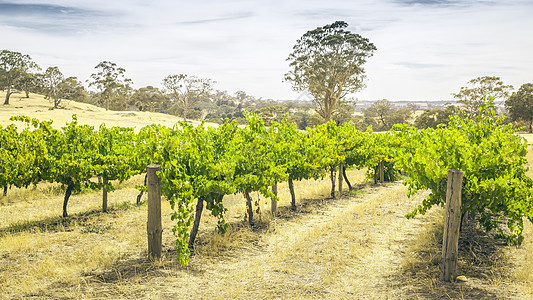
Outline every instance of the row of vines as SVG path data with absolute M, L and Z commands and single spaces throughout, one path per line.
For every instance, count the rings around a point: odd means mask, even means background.
M 344 173 L 345 168 L 367 168 L 369 176 L 374 175 L 380 162 L 384 162 L 387 180 L 395 180 L 399 173 L 409 176 L 403 183 L 408 184 L 410 196 L 423 188 L 432 192 L 408 217 L 413 217 L 418 213 L 424 213 L 434 205 L 443 205 L 445 201 L 447 170 L 456 169 L 464 171 L 462 212 L 479 216 L 480 223 L 488 230 L 495 229 L 501 217 L 506 217 L 510 235 L 500 229 L 501 236 L 519 244 L 522 240 L 523 217 L 533 221 L 533 204 L 531 200 L 532 180 L 525 175 L 527 144 L 510 125 L 503 125 L 502 118 L 496 118 L 490 107 L 484 107 L 479 117 L 473 121 L 459 114 L 453 117 L 447 127 L 420 130 L 400 124 L 387 133 L 360 132 L 350 123 L 338 127 L 333 121 L 300 132 L 293 123 L 282 122 L 266 127 L 260 117 L 247 113 L 248 126 L 240 127 L 234 122 L 228 122 L 218 127 L 195 126 L 182 122 L 171 128 L 158 125 L 145 126 L 137 133 L 131 128 L 100 126 L 97 131 L 92 126 L 78 124 L 76 116 L 60 130 L 52 128 L 51 123 L 20 116 L 11 120 L 25 123 L 25 127 L 20 131 L 14 124 L 0 128 L 0 184 L 6 194 L 10 186 L 25 187 L 43 181 L 60 183 L 65 189 L 63 216 L 67 217 L 67 207 L 69 196 L 85 187 L 103 188 L 105 192 L 114 190 L 110 180 L 123 180 L 144 172 L 147 165 L 153 163 L 161 165 L 162 194 L 170 201 L 178 260 L 186 266 L 195 240 L 204 208 L 218 219 L 218 231 L 222 233 L 227 230 L 223 200 L 225 195 L 242 193 L 246 202 L 248 223 L 253 224 L 252 192 L 258 192 L 265 197 L 278 200 L 270 187 L 281 182 L 288 182 L 293 208 L 297 207 L 293 181 L 330 177 L 332 184 L 331 196 L 335 197 L 335 179 L 337 170 Z M 106 200 L 104 196 L 103 205 L 105 210 Z

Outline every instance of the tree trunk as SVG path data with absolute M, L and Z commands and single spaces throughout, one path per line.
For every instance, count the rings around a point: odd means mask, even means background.
M 332 198 L 335 198 L 335 186 L 336 176 L 335 167 L 330 167 L 330 174 L 331 182 L 332 186 L 330 195 L 331 195 Z
M 67 207 L 68 201 L 74 188 L 74 183 L 70 180 L 67 186 L 67 187 L 64 198 L 63 207 L 63 217 L 68 217 L 67 211 Z
M 144 192 L 145 191 L 141 190 L 137 197 L 136 205 L 138 206 L 140 203 L 141 198 Z M 144 183 L 145 188 L 147 185 L 147 174 L 145 174 Z
M 276 215 L 277 205 L 277 201 L 273 199 L 271 199 L 271 212 L 272 216 L 274 216 Z M 272 192 L 277 198 L 278 193 L 278 189 L 277 184 L 274 184 L 272 187 Z
M 460 226 L 459 231 L 460 233 L 463 229 L 463 223 L 466 222 L 465 218 L 465 216 L 467 220 L 468 218 L 468 211 L 467 213 L 466 211 L 461 214 Z
M 107 182 L 108 184 L 108 180 L 107 176 L 104 175 L 103 178 L 103 182 L 104 186 L 103 189 L 102 206 L 102 210 L 104 213 L 107 212 L 108 194 L 107 188 L 106 187 Z
M 533 124 L 533 118 L 530 118 L 529 121 L 529 133 L 533 133 L 533 129 L 532 124 L 533 126 L 532 122 Z
M 246 199 L 246 202 L 248 214 L 248 221 L 250 226 L 253 226 L 253 210 L 251 197 L 247 191 L 246 192 L 245 190 L 244 195 Z
M 379 173 L 380 183 L 384 183 L 385 178 L 384 177 L 384 161 L 380 161 L 379 164 Z
M 199 197 L 197 202 L 195 214 L 195 216 L 189 239 L 188 247 L 192 250 L 194 249 L 194 245 L 197 234 L 199 227 L 204 205 L 204 201 L 203 197 Z
M 4 105 L 9 105 L 9 101 L 11 93 L 11 83 L 8 83 L 8 87 L 7 88 L 5 100 Z
M 186 107 L 184 107 L 183 114 L 183 121 L 186 122 L 187 120 L 187 116 L 188 108 Z
M 294 212 L 296 209 L 296 204 L 294 188 L 293 180 L 291 176 L 289 176 L 288 181 L 289 190 L 291 195 L 291 208 Z
M 353 188 L 350 182 L 347 177 L 346 172 L 346 168 L 343 167 L 342 172 L 342 174 L 347 185 L 350 191 L 353 189 Z
M 341 164 L 339 164 L 338 182 L 339 197 L 343 196 L 342 195 L 343 185 L 343 165 Z
M 8 186 L 7 185 L 3 187 L 3 196 L 6 197 L 7 196 Z

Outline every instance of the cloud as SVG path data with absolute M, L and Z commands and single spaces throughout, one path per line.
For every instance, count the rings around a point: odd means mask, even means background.
M 462 0 L 394 0 L 394 2 L 401 5 L 412 6 L 420 6 L 443 7 L 453 7 L 457 6 L 460 7 L 471 6 L 481 4 L 488 4 L 493 2 L 491 1 L 486 1 L 472 0 L 468 1 Z
M 69 34 L 78 33 L 81 31 L 91 31 L 101 28 L 100 24 L 103 18 L 107 18 L 109 15 L 101 11 L 92 10 L 68 6 L 49 4 L 25 4 L 6 2 L 0 2 L 0 24 L 12 27 L 33 30 L 41 32 L 60 34 Z
M 179 24 L 188 25 L 201 24 L 216 23 L 235 20 L 244 19 L 252 17 L 255 14 L 251 12 L 245 12 L 243 13 L 235 14 L 227 16 L 215 18 L 203 19 L 199 19 L 187 21 L 182 21 L 175 23 L 179 25 L 181 25 Z

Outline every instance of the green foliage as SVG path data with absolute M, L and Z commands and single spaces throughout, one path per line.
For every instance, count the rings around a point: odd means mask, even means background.
M 225 232 L 227 228 L 223 215 L 226 210 L 223 206 L 222 201 L 224 195 L 231 194 L 236 191 L 233 181 L 235 174 L 235 163 L 230 155 L 231 151 L 232 141 L 237 130 L 237 123 L 227 123 L 217 128 L 204 128 L 203 124 L 197 127 L 183 122 L 180 123 L 181 129 L 174 128 L 174 134 L 165 138 L 161 154 L 162 171 L 160 173 L 162 184 L 162 192 L 170 202 L 173 212 L 171 216 L 172 220 L 176 222 L 173 227 L 173 231 L 177 238 L 176 243 L 177 255 L 181 264 L 187 265 L 190 252 L 187 242 L 189 235 L 188 231 L 193 219 L 193 203 L 195 199 L 207 202 L 207 209 L 211 211 L 212 215 L 218 218 L 218 228 L 219 232 Z
M 410 108 L 395 108 L 391 102 L 385 99 L 375 101 L 369 108 L 363 110 L 364 115 L 366 124 L 371 126 L 378 131 L 387 131 L 391 129 L 393 125 L 403 123 L 407 123 L 411 117 L 413 112 Z
M 136 107 L 140 111 L 158 112 L 165 111 L 170 104 L 170 99 L 159 90 L 159 89 L 152 86 L 148 86 L 139 89 L 135 91 L 131 98 L 130 103 Z
M 512 94 L 510 98 L 505 102 L 505 107 L 507 108 L 510 117 L 512 121 L 517 121 L 522 120 L 528 122 L 528 129 L 531 134 L 533 131 L 533 83 L 527 83 L 522 85 L 518 91 Z
M 348 94 L 357 92 L 364 87 L 364 71 L 362 67 L 366 62 L 367 58 L 371 57 L 376 48 L 368 39 L 346 30 L 348 24 L 342 21 L 338 21 L 309 31 L 298 40 L 287 60 L 291 69 L 285 76 L 285 80 L 291 82 L 294 90 L 300 92 L 306 91 L 312 95 L 316 111 L 326 122 L 330 120 L 336 108 L 345 98 Z
M 473 79 L 468 82 L 468 86 L 462 87 L 458 93 L 452 94 L 462 106 L 462 108 L 468 117 L 473 119 L 478 116 L 483 106 L 488 105 L 494 105 L 494 99 L 506 99 L 513 89 L 513 85 L 505 85 L 498 76 L 484 76 Z
M 124 103 L 118 103 L 123 99 L 128 97 L 122 97 L 131 91 L 131 79 L 125 78 L 124 74 L 126 69 L 117 66 L 115 63 L 108 61 L 101 61 L 95 68 L 97 71 L 91 75 L 91 81 L 88 85 L 94 87 L 97 91 L 95 103 L 103 107 L 107 110 L 111 108 L 121 108 L 125 110 Z
M 495 118 L 492 107 L 482 106 L 475 119 L 469 119 L 467 115 L 452 116 L 447 127 L 420 130 L 405 126 L 398 126 L 396 135 L 402 142 L 402 149 L 398 152 L 396 163 L 411 177 L 404 182 L 409 186 L 409 196 L 423 189 L 429 189 L 432 193 L 407 217 L 413 217 L 418 213 L 424 213 L 434 205 L 445 205 L 447 173 L 450 169 L 462 170 L 464 174 L 462 194 L 462 211 L 478 215 L 481 224 L 488 230 L 497 228 L 500 214 L 508 218 L 508 226 L 512 233 L 510 239 L 520 243 L 522 239 L 523 216 L 533 220 L 533 205 L 531 197 L 532 180 L 525 175 L 527 169 L 525 156 L 527 152 L 527 145 L 524 139 L 517 135 L 511 125 L 503 125 L 503 118 Z
M 115 127 L 107 128 L 104 123 L 100 125 L 97 138 L 98 155 L 94 157 L 93 164 L 99 166 L 97 175 L 107 178 L 109 180 L 125 180 L 136 174 L 141 172 L 136 166 L 135 156 L 131 154 L 135 152 L 134 146 L 135 137 L 134 128 L 122 127 Z M 109 191 L 113 191 L 114 189 L 110 182 L 104 187 Z
M 24 90 L 25 79 L 28 78 L 28 73 L 30 73 L 32 69 L 39 69 L 38 65 L 34 63 L 29 55 L 18 52 L 6 50 L 2 50 L 0 53 L 0 90 L 7 89 L 4 104 L 9 104 L 10 95 L 14 92 L 12 88 L 17 89 Z
M 196 103 L 202 99 L 208 97 L 213 87 L 216 82 L 210 79 L 199 78 L 195 76 L 191 76 L 184 74 L 177 74 L 175 75 L 170 75 L 163 79 L 162 84 L 166 93 L 176 107 L 178 112 L 182 114 L 184 122 L 186 121 L 189 112 Z
M 443 109 L 439 108 L 427 109 L 416 119 L 415 124 L 416 127 L 421 129 L 426 128 L 436 128 L 440 125 L 447 125 L 450 120 L 450 117 L 455 114 L 455 106 L 450 105 Z

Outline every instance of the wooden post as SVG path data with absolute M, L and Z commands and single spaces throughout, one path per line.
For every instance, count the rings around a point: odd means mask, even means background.
M 447 190 L 445 208 L 446 212 L 445 213 L 442 250 L 441 279 L 448 282 L 456 279 L 456 271 L 458 252 L 458 240 L 459 238 L 461 218 L 461 200 L 462 186 L 463 172 L 458 170 L 449 170 L 448 173 Z
M 342 196 L 343 184 L 343 165 L 341 164 L 339 164 L 338 179 L 338 185 L 339 195 Z
M 152 164 L 147 166 L 147 182 L 148 204 L 148 219 L 147 223 L 148 245 L 148 255 L 150 259 L 158 259 L 161 257 L 162 247 L 162 235 L 161 212 L 161 191 L 160 180 L 156 172 L 160 170 L 160 166 Z
M 108 193 L 107 189 L 105 185 L 108 184 L 108 180 L 107 176 L 104 175 L 102 179 L 103 179 L 102 181 L 104 185 L 103 189 L 102 206 L 102 210 L 103 212 L 107 212 L 108 197 Z
M 277 201 L 273 199 L 271 199 L 271 210 L 272 216 L 274 216 L 276 215 L 277 205 Z M 274 184 L 272 187 L 272 191 L 275 196 L 277 197 L 278 193 L 277 184 Z
M 379 177 L 380 183 L 384 183 L 384 163 L 385 162 L 381 161 L 379 163 Z

